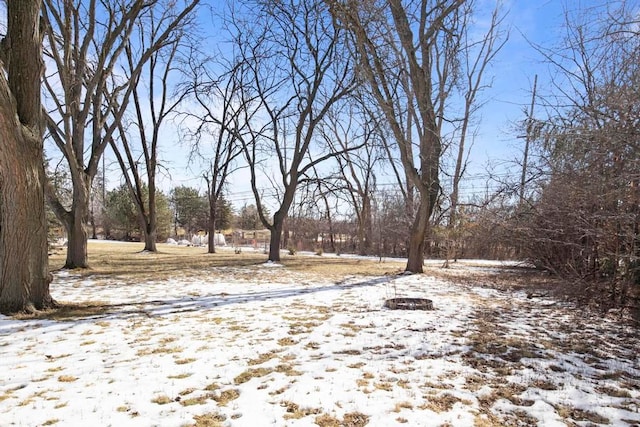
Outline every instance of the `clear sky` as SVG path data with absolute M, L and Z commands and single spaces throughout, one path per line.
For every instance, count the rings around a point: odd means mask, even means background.
M 515 162 L 521 158 L 524 142 L 522 138 L 518 138 L 517 122 L 525 118 L 531 101 L 534 76 L 538 74 L 538 94 L 543 90 L 548 74 L 547 65 L 543 63 L 541 55 L 531 46 L 531 43 L 548 47 L 554 46 L 561 31 L 564 6 L 567 2 L 556 0 L 536 1 L 512 0 L 505 3 L 504 7 L 507 13 L 504 24 L 509 30 L 509 39 L 486 73 L 487 78 L 493 77 L 492 87 L 483 92 L 482 97 L 487 102 L 479 113 L 481 117 L 477 135 L 470 155 L 469 174 L 463 186 L 463 194 L 479 194 L 484 186 L 488 175 L 486 171 L 489 167 L 499 174 L 505 174 L 505 168 L 511 168 L 514 173 L 518 173 Z M 581 2 L 575 1 L 568 4 L 577 5 Z

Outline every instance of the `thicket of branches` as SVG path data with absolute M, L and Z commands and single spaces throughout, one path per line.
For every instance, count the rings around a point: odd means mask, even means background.
M 539 266 L 568 279 L 573 291 L 583 299 L 595 300 L 607 307 L 627 307 L 640 316 L 640 248 L 639 244 L 640 212 L 640 72 L 638 65 L 640 58 L 640 41 L 637 16 L 623 7 L 608 10 L 596 9 L 575 15 L 566 14 L 566 35 L 562 46 L 553 50 L 539 49 L 556 72 L 552 96 L 542 97 L 548 117 L 534 122 L 536 164 L 530 175 L 533 179 L 529 200 L 517 209 L 510 224 L 521 257 L 531 260 Z

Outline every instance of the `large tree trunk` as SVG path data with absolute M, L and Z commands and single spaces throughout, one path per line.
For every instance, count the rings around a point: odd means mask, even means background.
M 156 227 L 150 224 L 146 225 L 146 230 L 144 234 L 145 245 L 143 251 L 148 252 L 157 252 L 156 239 L 157 241 L 157 234 Z
M 425 238 L 427 234 L 429 226 L 429 220 L 431 211 L 429 199 L 421 196 L 421 202 L 418 208 L 418 211 L 411 226 L 406 271 L 414 273 L 423 273 Z
M 286 215 L 282 214 L 282 210 L 280 210 L 274 214 L 273 220 L 273 226 L 269 228 L 271 232 L 269 254 L 268 261 L 279 262 L 280 260 L 280 251 L 282 236 L 282 232 Z
M 4 75 L 0 72 L 0 183 L 1 187 L 0 216 L 0 312 L 5 313 L 39 310 L 54 305 L 49 290 L 47 247 L 47 226 L 44 201 L 44 172 L 41 145 L 28 131 L 22 132 L 23 126 L 16 120 L 15 105 L 10 95 Z
M 8 29 L 4 47 L 8 47 L 1 56 L 10 81 L 5 80 L 4 71 L 0 72 L 0 312 L 5 313 L 40 310 L 55 305 L 49 293 L 50 277 L 48 271 L 47 224 L 45 212 L 43 151 L 40 94 L 40 80 L 43 67 L 41 50 L 42 42 L 39 30 L 39 15 L 41 2 L 37 0 L 8 1 Z
M 88 268 L 87 241 L 88 236 L 86 225 L 87 216 L 89 211 L 89 192 L 91 187 L 90 178 L 81 171 L 82 181 L 80 184 L 74 183 L 73 200 L 73 205 L 70 214 L 61 219 L 65 219 L 64 224 L 68 235 L 67 254 L 64 268 L 71 269 Z

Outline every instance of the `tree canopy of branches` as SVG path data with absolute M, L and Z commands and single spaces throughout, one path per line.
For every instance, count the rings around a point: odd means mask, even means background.
M 187 118 L 187 123 L 195 122 L 195 126 L 185 126 L 184 132 L 192 143 L 192 157 L 206 165 L 203 177 L 207 185 L 207 196 L 209 208 L 208 221 L 208 253 L 215 253 L 215 229 L 224 228 L 219 222 L 223 220 L 225 207 L 223 200 L 228 178 L 237 168 L 237 161 L 243 152 L 238 135 L 244 134 L 250 118 L 244 115 L 247 101 L 242 99 L 240 87 L 241 81 L 238 74 L 241 70 L 234 57 L 230 62 L 222 59 L 215 61 L 210 58 L 203 59 L 193 52 L 189 62 L 189 81 L 183 85 L 186 93 L 190 94 L 195 103 L 181 114 Z M 226 71 L 217 76 L 211 69 L 217 67 Z M 218 58 L 225 58 L 221 54 Z
M 166 5 L 161 1 L 130 0 L 114 2 L 105 0 L 44 0 L 42 17 L 45 30 L 45 51 L 52 64 L 44 80 L 47 96 L 47 125 L 49 136 L 68 164 L 73 184 L 73 196 L 70 210 L 61 204 L 52 186 L 47 187 L 47 198 L 54 211 L 67 230 L 68 238 L 66 268 L 87 268 L 87 235 L 85 226 L 88 216 L 91 184 L 97 172 L 99 161 L 122 119 L 143 67 L 154 53 L 163 47 L 176 28 L 197 4 L 198 0 L 189 1 L 166 16 L 158 26 L 152 44 L 132 51 L 136 55 L 128 60 L 132 65 L 127 79 L 120 78 L 116 70 L 134 32 L 144 26 L 144 19 Z
M 160 161 L 158 151 L 162 138 L 161 133 L 167 120 L 175 111 L 188 92 L 180 91 L 171 82 L 179 72 L 178 64 L 182 50 L 193 41 L 189 39 L 189 31 L 194 31 L 193 22 L 193 15 L 185 16 L 180 24 L 176 26 L 170 35 L 156 49 L 157 38 L 163 36 L 162 31 L 168 22 L 174 19 L 177 12 L 175 3 L 157 12 L 152 10 L 148 17 L 139 20 L 136 25 L 136 41 L 129 40 L 125 45 L 126 66 L 124 67 L 124 75 L 132 84 L 133 114 L 134 118 L 131 122 L 131 134 L 123 122 L 118 123 L 117 137 L 110 138 L 111 146 L 119 164 L 127 186 L 132 193 L 144 239 L 144 251 L 156 252 L 157 229 L 156 178 Z M 137 72 L 138 65 L 135 52 L 139 50 L 151 52 L 142 72 Z M 147 198 L 143 196 L 146 187 Z M 174 86 L 176 94 L 171 93 Z M 189 9 L 196 3 L 192 2 Z
M 0 57 L 2 69 L 0 69 L 0 312 L 7 313 L 45 309 L 55 304 L 49 293 L 50 276 L 48 271 L 47 224 L 44 201 L 44 186 L 45 178 L 43 148 L 43 132 L 41 108 L 41 76 L 44 68 L 42 56 L 42 36 L 39 23 L 41 0 L 9 0 L 7 4 L 7 33 L 0 46 Z
M 425 241 L 429 226 L 429 221 L 441 189 L 439 179 L 442 143 L 436 108 L 438 96 L 436 74 L 436 51 L 445 37 L 459 29 L 455 18 L 456 12 L 465 2 L 461 0 L 425 0 L 413 1 L 391 0 L 326 0 L 339 26 L 349 31 L 359 63 L 359 68 L 373 96 L 391 128 L 408 183 L 418 191 L 419 202 L 414 214 L 409 240 L 407 270 L 411 272 L 423 272 Z M 417 144 L 413 142 L 414 135 L 418 139 Z
M 300 182 L 309 178 L 315 165 L 339 154 L 334 152 L 318 150 L 316 144 L 320 141 L 318 127 L 331 109 L 344 99 L 353 90 L 355 82 L 354 66 L 346 52 L 342 30 L 333 26 L 326 6 L 321 0 L 292 0 L 277 2 L 259 0 L 242 2 L 248 10 L 243 19 L 235 19 L 235 45 L 242 64 L 242 86 L 245 112 L 242 119 L 252 118 L 247 133 L 240 139 L 251 174 L 251 183 L 261 221 L 271 231 L 269 260 L 279 261 L 283 226 Z M 260 175 L 260 166 L 272 167 L 278 172 L 271 182 L 277 205 L 272 219 L 267 218 L 263 195 L 258 187 L 258 179 L 271 179 L 270 174 Z
M 640 167 L 640 72 L 637 64 L 640 60 L 640 38 L 637 16 L 623 4 L 614 10 L 598 8 L 576 15 L 566 12 L 566 34 L 563 45 L 555 49 L 540 49 L 556 72 L 553 88 L 554 97 L 543 98 L 549 117 L 535 122 L 538 163 L 538 185 L 528 197 L 529 203 L 519 210 L 516 233 L 524 255 L 548 270 L 569 277 L 579 284 L 579 295 L 595 297 L 609 306 L 635 307 L 636 313 L 640 314 Z M 590 292 L 584 293 L 584 286 L 589 286 Z

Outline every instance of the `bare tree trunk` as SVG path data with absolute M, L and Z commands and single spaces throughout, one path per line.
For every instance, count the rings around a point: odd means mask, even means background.
M 209 193 L 209 211 L 208 234 L 208 253 L 216 253 L 215 244 L 215 238 L 217 214 L 217 201 L 214 196 L 213 198 L 210 191 Z
M 22 131 L 22 125 L 15 120 L 15 105 L 8 90 L 4 75 L 0 72 L 0 183 L 1 187 L 0 218 L 0 312 L 7 313 L 47 308 L 53 304 L 49 291 L 49 281 L 47 263 L 47 229 L 44 205 L 44 170 L 42 160 L 42 152 L 37 148 L 42 144 L 32 140 L 28 132 Z
M 5 313 L 39 310 L 56 305 L 49 293 L 50 276 L 48 272 L 47 233 L 44 192 L 45 175 L 43 161 L 42 127 L 40 93 L 40 81 L 43 68 L 42 55 L 42 40 L 39 29 L 39 18 L 41 1 L 37 0 L 8 1 L 8 20 L 7 35 L 2 44 L 5 49 L 0 57 L 8 75 L 8 82 L 0 70 L 0 305 L 0 312 Z
M 157 252 L 156 239 L 157 241 L 157 234 L 156 227 L 150 224 L 146 224 L 146 230 L 144 234 L 145 244 L 143 251 L 148 252 Z
M 357 216 L 358 222 L 358 253 L 361 255 L 369 255 L 371 247 L 372 224 L 371 217 L 371 200 L 370 195 L 363 191 L 362 198 L 362 204 L 361 209 Z
M 288 208 L 283 215 L 282 210 L 280 210 L 273 215 L 273 225 L 269 228 L 271 232 L 270 242 L 268 261 L 279 262 L 280 260 L 280 250 L 282 238 L 282 233 L 284 222 Z
M 430 201 L 426 198 L 422 198 L 416 215 L 410 230 L 410 235 L 408 251 L 408 259 L 406 269 L 406 271 L 417 273 L 423 273 L 425 242 L 426 235 L 429 229 L 429 217 L 430 219 L 432 209 Z

